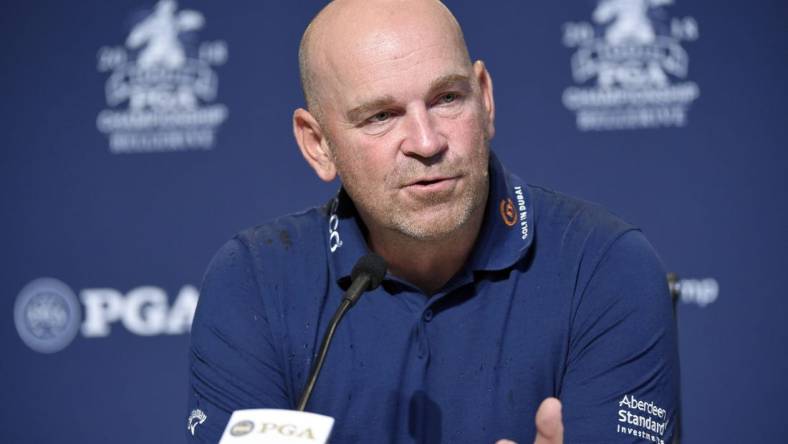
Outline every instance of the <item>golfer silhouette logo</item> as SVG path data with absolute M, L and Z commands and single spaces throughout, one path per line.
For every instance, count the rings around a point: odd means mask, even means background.
M 137 59 L 137 66 L 143 70 L 159 67 L 167 69 L 177 69 L 184 65 L 186 58 L 183 48 L 178 38 L 179 34 L 187 31 L 198 30 L 204 25 L 204 18 L 201 13 L 191 10 L 185 10 L 176 12 L 177 4 L 174 0 L 160 0 L 151 14 L 132 29 L 126 41 L 126 46 L 131 49 L 137 49 L 144 46 Z
M 610 23 L 605 34 L 605 40 L 609 45 L 634 44 L 643 45 L 653 43 L 656 37 L 651 21 L 648 16 L 649 9 L 660 6 L 671 4 L 673 0 L 602 0 L 593 14 L 593 20 L 600 24 Z

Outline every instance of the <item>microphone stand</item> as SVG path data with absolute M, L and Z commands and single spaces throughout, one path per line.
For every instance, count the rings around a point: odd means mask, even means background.
M 369 269 L 368 263 L 374 263 L 378 268 L 373 267 L 368 271 L 362 267 L 354 277 L 352 282 L 330 322 L 324 335 L 313 366 L 311 370 L 304 390 L 296 408 L 297 411 L 304 411 L 305 407 L 309 400 L 326 357 L 330 343 L 333 337 L 339 323 L 345 314 L 356 302 L 364 292 L 378 286 L 385 273 L 385 262 L 376 255 L 373 261 L 367 260 L 363 260 L 373 255 L 367 255 L 358 263 L 366 265 Z M 356 268 L 352 274 L 356 274 Z M 376 261 L 380 260 L 380 264 Z

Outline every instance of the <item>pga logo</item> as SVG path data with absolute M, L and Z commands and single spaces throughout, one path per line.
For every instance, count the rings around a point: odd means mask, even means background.
M 242 409 L 233 412 L 226 426 L 219 444 L 269 444 L 300 443 L 323 444 L 327 443 L 334 423 L 334 418 L 328 416 L 307 412 L 277 409 Z
M 189 332 L 199 296 L 197 288 L 190 285 L 183 286 L 171 304 L 165 290 L 154 286 L 143 286 L 135 288 L 124 294 L 113 288 L 82 289 L 78 296 L 64 283 L 54 278 L 39 278 L 24 287 L 17 297 L 14 309 L 14 319 L 17 332 L 24 343 L 33 350 L 42 353 L 54 353 L 67 347 L 80 332 L 86 338 L 106 337 L 110 334 L 112 326 L 119 323 L 131 333 L 142 336 L 185 334 Z
M 80 293 L 80 298 L 85 308 L 85 319 L 80 332 L 86 337 L 102 337 L 110 334 L 111 324 L 119 322 L 130 332 L 142 336 L 148 336 L 164 334 L 173 335 L 187 333 L 190 328 L 199 295 L 195 286 L 187 285 L 182 288 L 170 308 L 166 292 L 162 288 L 151 286 L 144 286 L 133 289 L 124 295 L 118 291 L 110 288 L 86 289 Z

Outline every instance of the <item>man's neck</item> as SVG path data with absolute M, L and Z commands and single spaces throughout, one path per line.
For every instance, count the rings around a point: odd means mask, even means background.
M 428 295 L 432 295 L 443 287 L 463 266 L 470 255 L 480 231 L 485 212 L 483 205 L 468 221 L 452 233 L 439 239 L 429 240 L 414 239 L 401 233 L 388 230 L 374 230 L 370 229 L 367 240 L 371 249 L 384 258 L 391 273 L 412 283 Z

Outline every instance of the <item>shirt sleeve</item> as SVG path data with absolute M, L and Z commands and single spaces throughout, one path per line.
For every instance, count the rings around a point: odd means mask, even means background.
M 565 443 L 671 443 L 678 416 L 679 371 L 675 322 L 664 269 L 650 245 L 641 232 L 631 229 L 613 241 L 593 269 L 583 288 L 578 289 L 580 296 L 572 319 L 566 370 L 560 395 L 563 405 Z
M 212 260 L 205 275 L 191 333 L 190 362 L 190 375 L 188 405 L 187 443 L 217 443 L 220 438 L 232 412 L 239 409 L 260 408 L 290 408 L 281 361 L 274 344 L 263 304 L 266 292 L 258 281 L 250 254 L 245 245 L 235 239 L 223 246 Z

